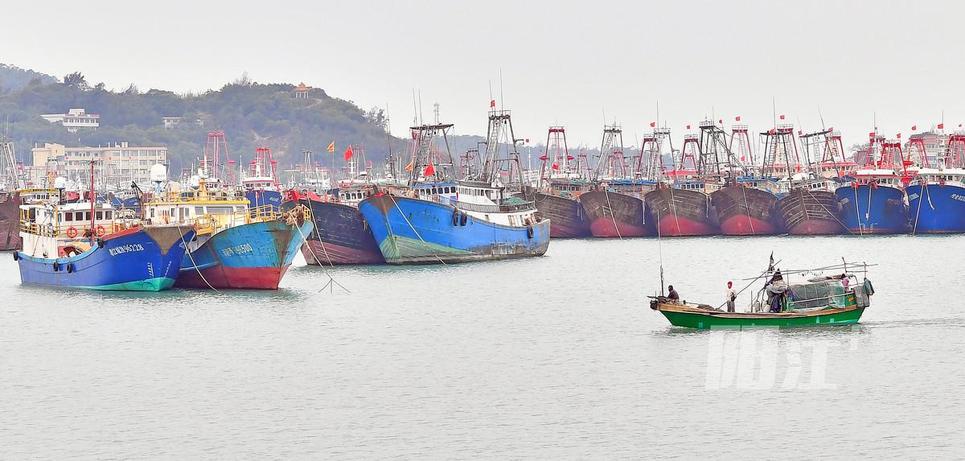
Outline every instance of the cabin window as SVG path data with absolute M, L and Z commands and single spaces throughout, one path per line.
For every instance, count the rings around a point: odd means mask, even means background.
M 73 221 L 74 219 L 73 213 L 65 213 L 63 221 Z
M 203 208 L 204 207 L 197 206 L 195 208 L 194 206 L 194 211 L 195 215 L 201 215 L 204 213 Z
M 105 219 L 111 220 L 112 218 L 113 220 L 113 215 L 112 217 L 113 212 L 111 211 L 106 211 L 105 214 Z
M 154 208 L 150 208 L 149 211 L 149 216 L 150 218 L 154 218 L 155 216 L 155 210 Z
M 96 220 L 102 220 L 104 219 L 103 212 L 104 211 L 97 211 L 96 214 Z

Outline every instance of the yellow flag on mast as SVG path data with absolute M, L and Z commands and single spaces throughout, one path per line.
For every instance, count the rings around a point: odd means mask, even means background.
M 334 153 L 335 151 L 335 142 L 334 140 L 328 145 L 327 150 L 327 152 L 330 153 Z

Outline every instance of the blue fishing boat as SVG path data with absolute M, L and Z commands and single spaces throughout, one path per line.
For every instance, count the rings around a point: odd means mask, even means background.
M 515 142 L 501 143 L 503 133 L 513 140 L 509 111 L 490 111 L 489 139 L 486 160 L 479 174 L 470 173 L 469 179 L 457 181 L 454 187 L 438 181 L 446 176 L 436 172 L 436 166 L 451 166 L 451 156 L 439 162 L 439 154 L 432 149 L 432 138 L 439 134 L 443 136 L 452 125 L 441 124 L 413 127 L 414 141 L 413 158 L 406 169 L 411 172 L 410 184 L 412 188 L 402 193 L 383 191 L 360 202 L 359 209 L 370 228 L 386 261 L 391 264 L 445 263 L 536 256 L 544 254 L 549 244 L 550 222 L 540 217 L 534 203 L 514 195 L 517 191 L 503 184 L 501 172 L 509 172 L 509 185 L 513 184 L 513 172 L 519 173 L 518 157 L 515 153 Z M 500 144 L 510 147 L 509 158 L 501 159 L 497 154 Z
M 869 234 L 894 234 L 907 232 L 908 226 L 908 208 L 905 201 L 905 193 L 900 176 L 890 169 L 861 169 L 854 172 L 852 184 L 839 186 L 835 191 L 835 195 L 840 205 L 839 217 L 844 225 L 851 233 L 860 235 Z
M 909 203 L 909 211 L 912 233 L 934 234 L 965 233 L 965 168 L 924 168 L 919 170 L 906 191 Z
M 208 190 L 202 177 L 197 190 L 156 194 L 156 198 L 144 204 L 146 218 L 152 222 L 176 222 L 192 225 L 198 237 L 189 241 L 186 252 L 181 260 L 176 286 L 192 288 L 276 289 L 306 238 L 312 232 L 313 224 L 304 207 L 296 206 L 285 211 L 277 210 L 270 206 L 250 207 L 247 200 L 230 189 Z
M 23 284 L 81 288 L 99 290 L 158 291 L 170 288 L 175 282 L 185 250 L 185 243 L 194 237 L 194 231 L 188 226 L 166 225 L 144 225 L 137 220 L 121 218 L 109 204 L 72 203 L 63 205 L 35 202 L 21 206 L 23 250 L 15 253 Z
M 835 195 L 840 205 L 839 217 L 849 232 L 860 235 L 867 234 L 893 234 L 906 232 L 908 228 L 908 212 L 904 188 L 910 178 L 906 173 L 901 143 L 897 140 L 888 140 L 872 131 L 865 157 L 865 168 L 853 172 L 851 184 L 838 187 L 835 191 Z M 899 175 L 899 169 L 903 174 Z

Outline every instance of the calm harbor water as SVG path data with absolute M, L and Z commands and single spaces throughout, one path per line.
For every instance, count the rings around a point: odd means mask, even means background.
M 961 415 L 965 407 L 965 261 L 965 236 L 899 237 L 722 238 L 609 241 L 553 241 L 545 258 L 449 266 L 321 268 L 294 266 L 278 292 L 173 291 L 157 294 L 102 293 L 23 287 L 9 253 L 0 262 L 0 458 L 276 458 L 445 457 L 449 458 L 668 457 L 946 457 L 962 455 Z M 680 330 L 649 309 L 645 296 L 658 288 L 658 260 L 662 252 L 666 278 L 687 300 L 720 303 L 725 281 L 750 275 L 764 268 L 771 250 L 784 267 L 815 267 L 847 260 L 878 263 L 870 273 L 877 292 L 859 327 L 749 332 Z M 350 291 L 321 291 L 327 272 Z

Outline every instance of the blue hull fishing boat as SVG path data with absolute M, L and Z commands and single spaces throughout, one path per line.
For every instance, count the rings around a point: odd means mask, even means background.
M 275 220 L 248 224 L 229 228 L 216 233 L 199 247 L 184 256 L 177 282 L 178 287 L 202 288 L 209 285 L 220 288 L 261 289 L 277 289 L 281 280 L 304 242 L 304 236 L 312 232 L 313 226 L 311 220 L 305 220 L 298 229 L 282 221 Z
M 965 169 L 957 168 L 953 169 L 921 169 L 914 181 L 907 188 L 911 229 L 913 233 L 936 234 L 959 233 L 965 233 Z
M 217 189 L 209 190 L 203 176 L 199 180 L 198 189 L 186 192 L 159 191 L 156 199 L 144 204 L 146 218 L 154 222 L 166 222 L 175 218 L 180 224 L 192 225 L 197 237 L 188 242 L 186 253 L 181 261 L 176 286 L 194 288 L 276 289 L 308 235 L 312 232 L 314 226 L 305 207 L 297 204 L 282 212 L 268 205 L 249 207 L 248 201 L 231 190 Z
M 907 232 L 908 226 L 908 208 L 905 202 L 905 193 L 901 186 L 898 176 L 892 170 L 860 170 L 855 173 L 856 180 L 853 184 L 838 187 L 835 191 L 835 195 L 840 205 L 839 217 L 847 229 L 854 234 L 894 234 Z
M 15 253 L 14 257 L 18 262 L 22 283 L 27 284 L 100 290 L 157 291 L 168 289 L 174 284 L 187 244 L 194 236 L 194 230 L 188 226 L 163 224 L 159 225 L 147 225 L 129 213 L 113 208 L 109 202 L 98 201 L 94 187 L 94 162 L 91 163 L 89 198 L 87 202 L 62 203 L 64 178 L 56 178 L 57 194 L 24 202 L 20 207 L 21 236 L 24 250 Z
M 509 112 L 492 110 L 489 115 L 489 130 L 485 161 L 477 173 L 467 161 L 464 180 L 456 181 L 453 188 L 444 171 L 436 172 L 436 165 L 444 167 L 452 164 L 452 157 L 444 158 L 432 146 L 432 138 L 440 134 L 444 139 L 450 124 L 425 125 L 413 128 L 413 158 L 405 169 L 410 172 L 410 188 L 401 193 L 381 191 L 361 202 L 359 207 L 387 263 L 394 264 L 444 263 L 538 256 L 546 252 L 550 237 L 550 221 L 540 218 L 534 202 L 515 196 L 520 190 L 512 190 L 515 176 L 521 176 Z M 510 150 L 503 159 L 497 152 L 503 145 Z M 508 175 L 508 187 L 502 182 Z
M 508 215 L 514 213 L 520 217 L 519 223 L 524 223 L 527 218 L 534 219 L 535 207 L 530 201 L 519 205 L 495 207 L 489 211 L 472 212 L 466 205 L 444 203 L 385 194 L 380 194 L 361 202 L 359 209 L 368 222 L 386 262 L 395 264 L 453 262 L 510 258 L 543 255 L 548 248 L 550 235 L 550 220 L 543 220 L 527 225 L 513 225 L 496 223 L 492 220 L 497 214 Z
M 873 131 L 870 136 L 865 167 L 852 173 L 853 181 L 850 186 L 841 186 L 834 190 L 840 207 L 839 216 L 849 232 L 860 235 L 867 234 L 892 234 L 903 233 L 908 230 L 908 211 L 904 187 L 911 181 L 907 168 L 911 163 L 906 161 L 900 140 L 888 140 Z
M 138 226 L 98 238 L 95 244 L 85 251 L 79 243 L 62 245 L 66 256 L 56 258 L 36 257 L 21 251 L 16 253 L 21 276 L 21 282 L 25 284 L 105 290 L 140 291 L 161 291 L 173 286 L 178 275 L 181 261 L 185 250 L 185 242 L 193 238 L 195 232 L 188 227 L 180 229 L 175 226 Z

